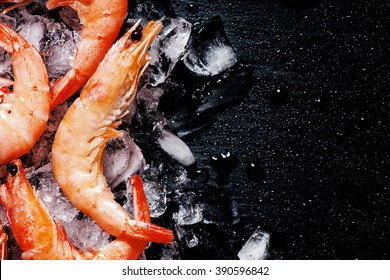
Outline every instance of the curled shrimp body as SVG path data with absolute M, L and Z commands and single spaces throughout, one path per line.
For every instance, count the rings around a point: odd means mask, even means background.
M 138 28 L 139 22 L 115 43 L 101 63 L 96 71 L 84 87 L 78 99 L 71 105 L 59 126 L 54 139 L 52 150 L 52 161 L 54 175 L 64 193 L 73 204 L 85 214 L 90 217 L 102 228 L 110 234 L 116 237 L 144 239 L 149 239 L 154 242 L 171 242 L 173 238 L 172 231 L 150 224 L 133 221 L 126 211 L 115 201 L 112 193 L 108 186 L 102 171 L 102 158 L 105 145 L 110 138 L 122 136 L 116 128 L 120 125 L 119 119 L 126 114 L 126 107 L 134 100 L 139 79 L 149 59 L 146 51 L 162 27 L 161 22 L 151 22 L 144 28 L 142 38 L 138 41 L 130 38 L 132 33 Z
M 48 0 L 46 7 L 52 9 L 62 6 L 68 6 L 74 9 L 77 13 L 83 25 L 81 33 L 82 38 L 77 48 L 76 54 L 73 67 L 66 75 L 56 81 L 51 90 L 51 110 L 59 103 L 63 102 L 81 88 L 93 74 L 118 35 L 124 20 L 127 10 L 128 0 L 122 0 Z
M 26 153 L 32 148 L 43 132 L 46 126 L 50 111 L 50 106 L 49 83 L 46 68 L 43 60 L 36 49 L 28 44 L 24 39 L 9 27 L 0 22 L 0 46 L 12 55 L 12 63 L 14 75 L 14 81 L 1 78 L 0 83 L 0 164 L 7 163 Z M 14 87 L 12 91 L 7 88 L 11 86 Z
M 62 77 L 57 80 L 51 89 L 51 109 L 55 108 L 58 104 L 65 101 L 83 86 L 95 71 L 101 61 L 117 37 L 121 28 L 127 12 L 128 0 L 34 0 L 0 0 L 0 4 L 9 3 L 15 3 L 3 11 L 3 14 L 17 7 L 35 2 L 44 3 L 48 9 L 53 9 L 65 6 L 69 7 L 76 11 L 83 26 L 81 33 L 82 38 L 77 48 L 72 69 Z
M 78 250 L 68 239 L 66 234 L 63 228 L 59 222 L 55 223 L 51 218 L 43 202 L 39 199 L 35 190 L 30 184 L 26 177 L 20 160 L 14 160 L 8 166 L 8 170 L 5 184 L 0 186 L 0 201 L 4 208 L 13 234 L 18 245 L 22 251 L 22 258 L 25 259 L 92 259 L 137 259 L 146 247 L 148 241 L 116 239 L 104 247 L 93 252 L 86 252 Z M 131 181 L 133 188 L 133 198 L 134 218 L 150 223 L 150 215 L 145 195 L 143 191 L 142 182 L 139 176 L 134 176 Z

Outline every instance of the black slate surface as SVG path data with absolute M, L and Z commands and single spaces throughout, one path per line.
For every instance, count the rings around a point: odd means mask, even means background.
M 249 93 L 242 102 L 219 111 L 216 122 L 208 130 L 186 141 L 196 156 L 198 165 L 210 170 L 211 182 L 217 178 L 210 166 L 210 156 L 228 151 L 238 157 L 238 165 L 222 188 L 236 201 L 241 223 L 234 232 L 232 249 L 221 252 L 214 248 L 215 254 L 183 254 L 183 258 L 234 258 L 242 245 L 258 226 L 271 234 L 270 257 L 277 259 L 386 259 L 390 258 L 389 223 L 389 102 L 389 55 L 390 5 L 388 1 L 320 1 L 308 9 L 294 6 L 292 2 L 306 2 L 269 0 L 257 1 L 229 1 L 215 0 L 189 1 L 171 1 L 176 15 L 194 23 L 203 21 L 214 15 L 221 15 L 227 35 L 236 51 L 241 62 L 254 68 L 254 83 Z M 265 179 L 259 182 L 250 182 L 245 171 L 247 163 L 258 161 L 265 173 Z

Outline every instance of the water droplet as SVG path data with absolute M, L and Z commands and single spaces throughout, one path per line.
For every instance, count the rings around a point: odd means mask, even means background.
M 274 105 L 279 106 L 283 105 L 287 103 L 288 95 L 288 94 L 287 90 L 280 88 L 274 89 L 271 93 L 270 97 L 271 101 Z
M 187 10 L 191 13 L 197 13 L 199 10 L 199 6 L 195 3 L 189 3 L 186 7 Z
M 246 173 L 249 180 L 253 182 L 258 182 L 265 179 L 265 173 L 259 162 L 251 162 L 247 164 L 246 169 Z

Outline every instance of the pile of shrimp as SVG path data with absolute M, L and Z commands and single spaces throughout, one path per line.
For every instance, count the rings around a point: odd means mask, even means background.
M 151 21 L 142 29 L 139 21 L 122 36 L 117 39 L 127 11 L 128 0 L 118 0 L 104 1 L 100 0 L 79 1 L 48 0 L 45 5 L 49 10 L 62 6 L 68 6 L 76 11 L 83 26 L 72 69 L 50 86 L 46 67 L 40 53 L 21 36 L 7 25 L 0 23 L 0 47 L 11 55 L 14 80 L 0 78 L 0 164 L 6 164 L 7 168 L 6 175 L 0 187 L 0 202 L 4 209 L 10 228 L 17 243 L 22 252 L 22 259 L 137 259 L 149 242 L 171 243 L 174 237 L 172 231 L 151 223 L 149 210 L 143 190 L 141 177 L 136 175 L 129 179 L 132 186 L 134 215 L 132 217 L 116 202 L 103 174 L 102 164 L 105 145 L 111 139 L 123 135 L 117 129 L 120 124 L 120 119 L 128 113 L 127 107 L 134 102 L 140 77 L 148 66 L 149 58 L 147 51 L 162 27 L 161 21 Z M 76 248 L 67 237 L 66 231 L 59 222 L 53 221 L 45 206 L 26 177 L 20 157 L 32 149 L 44 131 L 51 112 L 58 104 L 63 102 L 82 88 L 80 94 L 67 111 L 56 132 L 52 148 L 51 158 L 54 175 L 63 192 L 73 205 L 96 222 L 101 228 L 116 238 L 107 245 L 97 250 L 83 251 Z M 0 4 L 11 3 L 4 11 L 4 13 L 35 1 L 27 0 L 0 0 Z M 8 236 L 0 226 L 0 257 L 6 260 Z

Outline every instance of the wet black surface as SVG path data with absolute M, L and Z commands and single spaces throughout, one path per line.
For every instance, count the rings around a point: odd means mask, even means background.
M 142 150 L 147 162 L 156 166 L 165 163 L 157 179 L 168 188 L 167 211 L 152 222 L 175 230 L 177 253 L 166 256 L 183 259 L 237 259 L 237 254 L 250 235 L 259 227 L 270 234 L 269 259 L 389 259 L 390 199 L 389 180 L 390 92 L 389 57 L 390 4 L 384 0 L 354 3 L 341 3 L 337 1 L 271 0 L 225 1 L 221 0 L 181 1 L 154 0 L 155 7 L 143 6 L 145 10 L 135 11 L 137 15 L 149 19 L 164 15 L 182 17 L 198 27 L 216 16 L 220 17 L 227 37 L 237 54 L 239 62 L 236 66 L 212 80 L 187 73 L 180 61 L 160 102 L 160 109 L 168 119 L 176 124 L 169 127 L 185 140 L 195 155 L 196 163 L 186 168 L 192 181 L 179 189 L 174 181 L 184 168 L 178 169 L 177 163 L 161 150 L 153 139 L 157 139 L 159 133 L 153 130 L 153 122 L 160 112 L 150 112 L 143 114 L 151 118 L 132 122 L 132 135 Z M 202 206 L 202 222 L 188 225 L 176 225 L 173 217 L 181 207 Z M 145 251 L 148 259 L 164 258 L 164 245 L 153 244 Z M 140 103 L 140 114 L 151 109 Z
M 210 246 L 197 251 L 186 249 L 182 253 L 181 258 L 236 258 L 238 250 L 257 227 L 271 233 L 270 258 L 279 259 L 390 259 L 388 232 L 390 228 L 389 165 L 389 69 L 389 57 L 390 4 L 386 1 L 359 1 L 355 2 L 321 1 L 315 8 L 291 4 L 292 1 L 204 1 L 171 1 L 175 14 L 193 23 L 204 21 L 218 14 L 223 22 L 226 34 L 237 53 L 240 63 L 253 67 L 255 79 L 251 89 L 246 97 L 232 106 L 217 110 L 215 123 L 201 133 L 185 140 L 196 156 L 198 167 L 209 172 L 211 185 L 217 185 L 217 172 L 211 167 L 210 156 L 228 152 L 237 156 L 238 165 L 231 173 L 226 183 L 219 187 L 235 201 L 240 219 L 238 223 L 223 232 L 223 223 L 212 229 L 208 226 L 192 229 L 202 233 L 201 241 Z M 264 172 L 259 180 L 247 175 L 248 164 L 253 163 Z M 231 244 L 216 246 L 215 233 L 221 233 Z

